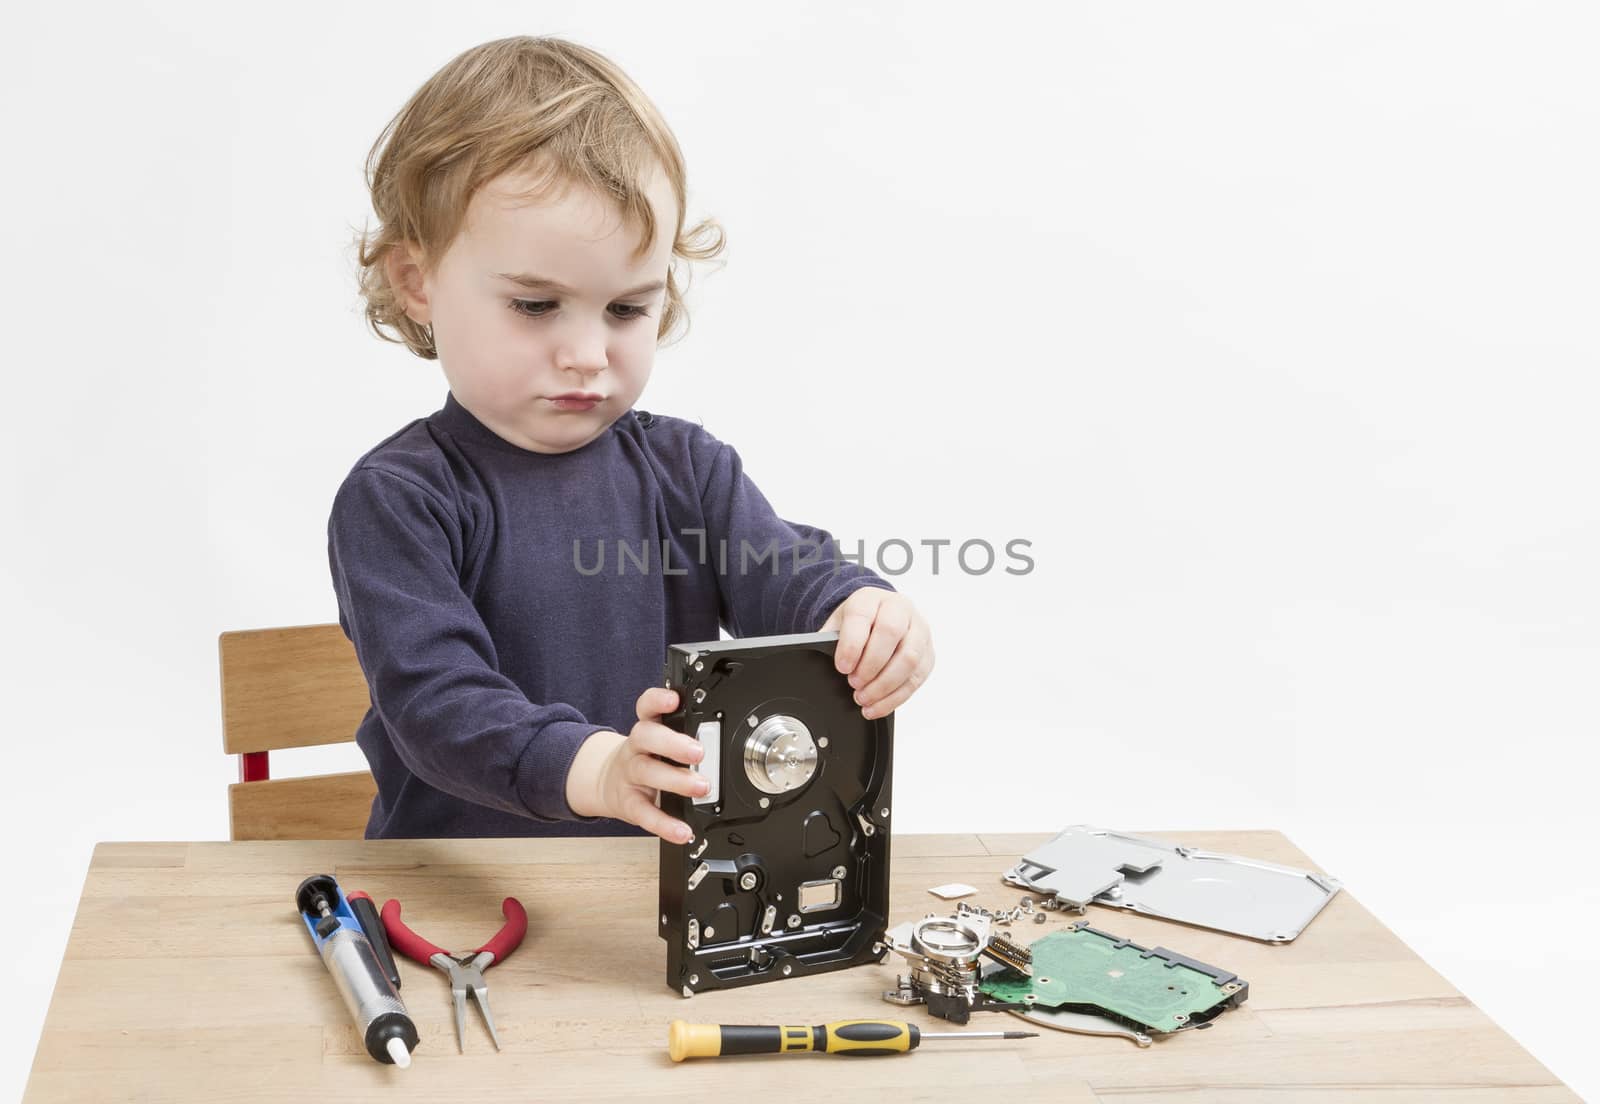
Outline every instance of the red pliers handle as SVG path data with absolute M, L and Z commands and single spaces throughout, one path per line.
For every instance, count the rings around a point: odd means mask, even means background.
M 431 961 L 437 954 L 450 958 L 463 959 L 486 953 L 489 957 L 478 963 L 479 967 L 485 969 L 504 959 L 523 942 L 527 929 L 527 917 L 524 908 L 515 897 L 506 897 L 502 903 L 502 912 L 506 922 L 495 936 L 476 950 L 460 956 L 453 955 L 415 933 L 402 922 L 400 901 L 393 899 L 387 900 L 381 911 L 381 917 L 390 942 L 395 949 L 422 965 L 436 965 Z

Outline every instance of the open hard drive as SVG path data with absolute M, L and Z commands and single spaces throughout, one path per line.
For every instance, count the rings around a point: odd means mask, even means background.
M 688 845 L 662 843 L 660 853 L 660 933 L 668 945 L 667 984 L 685 995 L 832 970 L 880 960 L 888 954 L 884 941 L 889 896 L 892 718 L 863 719 L 846 678 L 834 668 L 835 632 L 673 645 L 667 652 L 666 685 L 680 694 L 680 709 L 662 722 L 699 740 L 707 753 L 696 769 L 710 781 L 710 791 L 698 799 L 662 792 L 661 809 L 689 824 L 695 835 Z

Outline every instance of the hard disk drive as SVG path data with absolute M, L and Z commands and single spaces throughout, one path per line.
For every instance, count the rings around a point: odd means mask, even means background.
M 695 835 L 688 845 L 662 843 L 660 853 L 660 935 L 668 942 L 667 984 L 684 995 L 815 973 L 883 960 L 889 896 L 892 716 L 863 719 L 846 678 L 834 668 L 835 632 L 678 644 L 668 648 L 665 684 L 680 695 L 680 708 L 662 722 L 699 740 L 706 754 L 696 769 L 710 781 L 710 791 L 698 799 L 662 792 L 661 809 L 689 824 Z

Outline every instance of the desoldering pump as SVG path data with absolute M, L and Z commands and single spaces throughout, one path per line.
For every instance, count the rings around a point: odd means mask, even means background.
M 296 904 L 370 1054 L 377 1061 L 407 1068 L 418 1042 L 418 1034 L 392 982 L 383 969 L 371 941 L 334 878 L 328 875 L 315 875 L 303 881 L 296 892 Z

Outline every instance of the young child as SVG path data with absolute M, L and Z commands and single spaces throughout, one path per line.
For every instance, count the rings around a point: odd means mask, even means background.
M 593 51 L 558 39 L 515 37 L 469 49 L 428 79 L 384 131 L 368 156 L 369 185 L 381 228 L 360 241 L 361 288 L 374 332 L 440 364 L 450 390 L 442 409 L 403 428 L 362 456 L 339 489 L 329 519 L 329 558 L 342 622 L 366 675 L 373 704 L 356 733 L 378 785 L 368 837 L 654 834 L 681 843 L 689 828 L 657 807 L 658 791 L 700 795 L 699 744 L 659 722 L 678 698 L 659 684 L 668 643 L 777 634 L 839 630 L 836 664 L 868 718 L 893 711 L 926 679 L 935 661 L 928 626 L 909 601 L 867 568 L 841 558 L 827 531 L 783 520 L 742 470 L 739 454 L 693 422 L 633 409 L 650 375 L 655 349 L 683 314 L 678 262 L 713 257 L 723 248 L 720 228 L 708 220 L 685 232 L 686 183 L 681 150 L 654 106 L 617 67 Z

